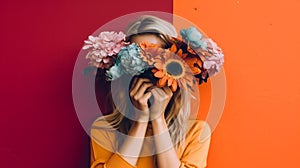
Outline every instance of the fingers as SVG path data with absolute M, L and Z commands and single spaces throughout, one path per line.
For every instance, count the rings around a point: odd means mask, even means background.
M 166 86 L 161 89 L 170 97 L 172 97 L 173 93 L 171 89 L 169 89 L 171 88 Z
M 159 99 L 160 100 L 169 99 L 173 96 L 173 92 L 171 90 L 168 86 L 164 86 L 166 87 L 160 88 L 155 87 L 155 88 L 151 90 L 151 92 L 155 98 Z
M 141 98 L 145 93 L 145 91 L 149 88 L 153 86 L 153 84 L 151 83 L 144 83 L 140 86 L 139 91 L 138 89 L 134 96 L 134 100 L 135 98 L 136 100 Z
M 130 89 L 128 90 L 132 90 L 136 83 L 138 78 L 136 77 L 135 76 L 131 83 Z
M 142 110 L 140 109 L 144 110 L 148 108 L 148 101 L 149 99 L 152 95 L 152 93 L 148 91 L 152 89 L 153 85 L 149 79 L 143 78 L 133 79 L 133 84 L 131 84 L 136 86 L 132 86 L 132 90 L 130 92 L 130 97 L 133 104 L 137 109 Z
M 150 91 L 152 93 L 153 97 L 157 98 L 161 97 L 161 96 L 158 91 L 159 88 L 156 87 L 154 88 Z
M 141 86 L 144 82 L 150 82 L 148 83 L 152 82 L 148 79 L 146 78 L 138 78 L 136 77 L 133 82 L 131 86 L 130 95 L 131 97 L 135 95 L 138 90 L 139 90 Z
M 164 97 L 164 93 L 162 89 L 160 88 L 156 88 L 157 93 L 162 97 Z
M 148 92 L 142 96 L 139 100 L 140 103 L 143 104 L 147 104 L 148 99 L 152 96 L 152 93 L 150 92 Z

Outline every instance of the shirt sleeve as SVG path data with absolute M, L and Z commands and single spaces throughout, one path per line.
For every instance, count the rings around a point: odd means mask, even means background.
M 181 160 L 181 163 L 180 168 L 205 168 L 207 165 L 207 158 L 210 144 L 211 136 L 211 131 L 209 126 L 206 122 L 202 121 L 197 121 L 193 126 L 188 134 L 192 134 L 186 139 L 187 141 L 187 145 L 180 160 Z
M 130 164 L 125 160 L 117 153 L 114 152 L 113 141 L 115 140 L 107 131 L 103 130 L 92 130 L 91 133 L 91 140 L 90 147 L 91 151 L 90 162 L 90 168 L 134 168 L 136 167 Z

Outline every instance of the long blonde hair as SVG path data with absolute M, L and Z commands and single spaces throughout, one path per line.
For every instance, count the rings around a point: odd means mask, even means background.
M 186 132 L 188 127 L 187 122 L 189 118 L 190 112 L 190 100 L 191 98 L 188 92 L 181 89 L 177 89 L 177 91 L 173 95 L 166 109 L 165 114 L 165 118 L 169 129 L 169 133 L 173 143 L 176 149 L 183 145 Z M 108 124 L 103 124 L 92 127 L 95 128 L 116 129 L 122 133 L 127 134 L 131 126 L 131 120 L 127 116 L 132 115 L 133 109 L 128 104 L 132 103 L 128 99 L 128 90 L 123 87 L 124 83 L 120 80 L 119 85 L 121 87 L 114 87 L 115 91 L 114 92 L 116 95 L 109 94 L 107 98 L 112 102 L 113 110 L 111 114 L 104 116 L 98 118 L 95 122 L 102 121 Z M 127 27 L 126 34 L 129 37 L 140 34 L 148 33 L 157 35 L 167 43 L 169 37 L 177 37 L 177 33 L 176 30 L 172 24 L 168 22 L 154 16 L 144 15 L 139 18 L 133 22 Z M 116 98 L 118 103 L 118 108 L 113 102 L 112 97 Z M 155 80 L 152 76 L 146 75 L 147 78 L 151 78 L 151 80 Z M 120 107 L 124 113 L 126 114 L 120 112 Z

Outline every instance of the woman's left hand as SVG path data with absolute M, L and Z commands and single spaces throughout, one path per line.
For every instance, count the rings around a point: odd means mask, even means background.
M 151 91 L 153 98 L 153 102 L 150 108 L 150 120 L 153 120 L 160 117 L 164 117 L 164 113 L 168 104 L 172 97 L 173 93 L 169 87 L 166 86 L 162 88 L 158 88 L 156 87 L 151 90 Z

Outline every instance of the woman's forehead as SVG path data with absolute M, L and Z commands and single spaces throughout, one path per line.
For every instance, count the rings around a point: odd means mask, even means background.
M 166 46 L 165 45 L 165 44 L 163 40 L 157 36 L 153 34 L 139 34 L 141 35 L 136 35 L 132 37 L 131 41 L 132 43 L 136 43 L 138 44 L 142 42 L 146 42 L 145 41 L 152 44 L 156 44 L 160 47 Z

